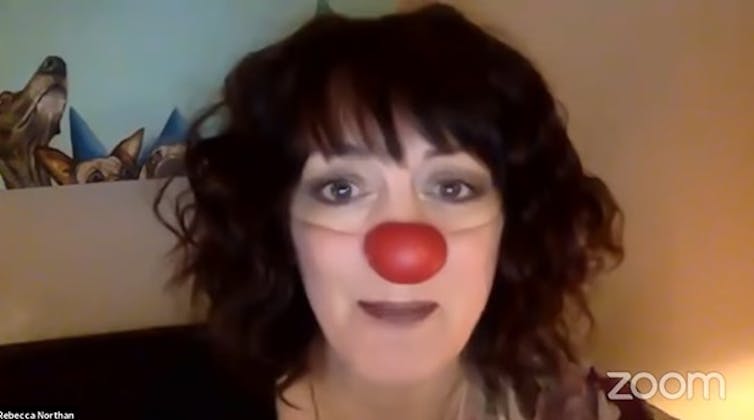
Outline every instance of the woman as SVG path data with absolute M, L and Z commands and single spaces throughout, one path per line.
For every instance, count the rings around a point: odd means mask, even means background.
M 618 405 L 608 401 L 592 373 L 580 368 L 570 340 L 570 318 L 591 320 L 583 292 L 586 281 L 621 259 L 620 210 L 603 182 L 584 172 L 543 77 L 522 54 L 478 28 L 449 6 L 434 5 L 413 12 L 372 19 L 352 19 L 333 15 L 317 17 L 281 42 L 247 56 L 227 75 L 223 100 L 196 122 L 186 158 L 192 200 L 177 205 L 180 264 L 175 281 L 191 281 L 196 294 L 209 297 L 208 322 L 238 375 L 244 378 L 261 419 L 264 406 L 279 420 L 398 419 L 618 419 Z M 648 418 L 641 405 L 633 418 Z

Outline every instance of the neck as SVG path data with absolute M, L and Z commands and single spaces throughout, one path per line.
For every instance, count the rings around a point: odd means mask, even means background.
M 415 382 L 397 385 L 388 385 L 371 382 L 356 374 L 337 358 L 328 346 L 322 345 L 314 353 L 312 370 L 308 379 L 313 392 L 314 404 L 320 420 L 334 420 L 360 418 L 365 420 L 378 419 L 387 419 L 456 420 L 463 399 L 465 380 L 460 362 L 454 362 L 432 376 Z

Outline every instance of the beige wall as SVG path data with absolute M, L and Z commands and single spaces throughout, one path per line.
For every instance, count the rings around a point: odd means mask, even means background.
M 626 1 L 572 0 L 567 2 L 519 0 L 468 0 L 455 3 L 479 21 L 503 30 L 539 64 L 569 111 L 571 132 L 588 168 L 605 177 L 627 212 L 627 261 L 600 288 L 593 301 L 600 325 L 592 347 L 594 360 L 605 369 L 647 370 L 659 375 L 668 371 L 720 370 L 727 376 L 727 401 L 654 401 L 684 419 L 754 419 L 754 99 L 754 2 L 743 0 Z M 171 239 L 154 221 L 149 206 L 155 183 L 127 182 L 107 185 L 3 192 L 0 196 L 0 343 L 179 322 L 186 319 L 185 298 L 161 290 L 168 270 L 162 256 Z
M 746 0 L 620 1 L 586 0 L 460 0 L 453 2 L 474 19 L 507 36 L 536 60 L 568 110 L 570 130 L 588 168 L 606 178 L 627 213 L 627 257 L 624 266 L 604 280 L 593 301 L 600 327 L 592 342 L 593 358 L 604 369 L 646 370 L 658 376 L 673 370 L 681 372 L 719 370 L 727 377 L 727 400 L 653 401 L 683 419 L 754 419 L 754 2 Z
M 165 255 L 171 244 L 171 237 L 157 223 L 151 212 L 151 199 L 158 186 L 157 182 L 149 181 L 20 190 L 0 192 L 0 344 L 13 342 L 177 323 L 187 319 L 187 293 L 165 290 L 165 280 L 170 273 Z

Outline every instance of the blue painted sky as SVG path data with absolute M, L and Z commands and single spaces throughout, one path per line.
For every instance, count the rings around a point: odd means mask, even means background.
M 75 0 L 0 0 L 0 90 L 18 90 L 23 86 L 46 55 L 59 55 L 67 61 L 69 74 L 69 106 L 74 106 L 108 150 L 139 127 L 146 127 L 145 146 L 158 135 L 174 107 L 189 117 L 214 99 L 225 74 L 236 60 L 249 51 L 260 48 L 289 32 L 314 14 L 317 0 Z M 337 12 L 355 15 L 381 14 L 393 10 L 394 0 L 330 0 L 331 5 Z M 51 145 L 71 154 L 67 112 L 62 121 L 62 132 Z

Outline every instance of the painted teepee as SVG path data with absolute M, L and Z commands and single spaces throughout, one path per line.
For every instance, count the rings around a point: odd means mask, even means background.
M 316 15 L 330 14 L 334 12 L 330 5 L 328 0 L 317 0 L 316 7 Z

